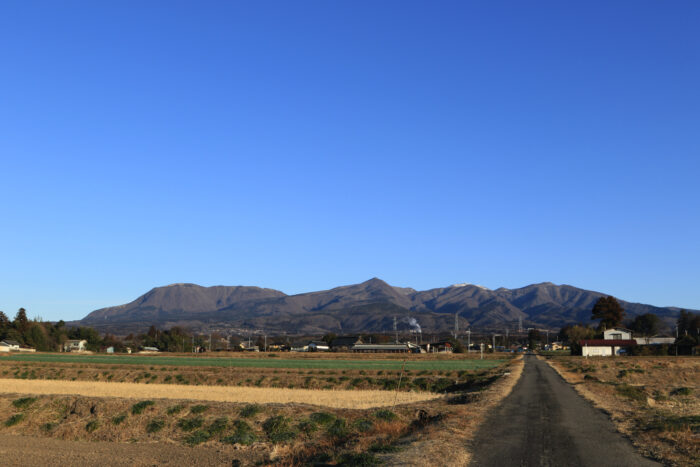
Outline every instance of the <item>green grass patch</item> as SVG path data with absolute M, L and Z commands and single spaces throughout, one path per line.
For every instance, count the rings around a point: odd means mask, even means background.
M 208 410 L 210 406 L 206 405 L 195 405 L 191 407 L 190 408 L 190 413 L 195 414 L 199 414 L 204 412 Z
M 269 440 L 274 443 L 280 443 L 294 439 L 298 433 L 289 426 L 289 419 L 283 416 L 274 416 L 269 418 L 263 423 L 262 427 Z
M 132 415 L 137 415 L 142 413 L 147 407 L 155 405 L 154 401 L 150 400 L 144 400 L 146 401 L 141 401 L 137 403 L 132 406 L 131 411 Z
M 228 418 L 222 417 L 214 420 L 206 430 L 213 435 L 225 431 L 228 426 Z
M 21 414 L 17 414 L 13 415 L 9 418 L 4 423 L 6 427 L 10 427 L 17 424 L 23 420 L 24 418 L 24 414 L 20 413 Z
M 616 387 L 616 392 L 621 395 L 630 399 L 641 402 L 647 401 L 646 400 L 647 395 L 643 387 L 627 385 L 628 384 L 621 384 Z
M 12 401 L 12 405 L 17 408 L 20 409 L 25 409 L 27 408 L 34 403 L 37 399 L 38 398 L 30 397 L 23 397 Z
M 309 418 L 312 421 L 317 424 L 323 425 L 327 425 L 333 422 L 337 418 L 333 414 L 325 412 L 315 412 L 310 415 Z
M 85 425 L 85 429 L 88 433 L 92 433 L 93 432 L 99 428 L 99 421 L 97 420 L 91 420 Z
M 257 441 L 257 437 L 253 430 L 247 422 L 242 420 L 236 420 L 233 424 L 233 433 L 229 436 L 222 438 L 222 442 L 229 444 L 234 444 L 249 445 Z
M 168 408 L 166 411 L 167 415 L 173 415 L 177 414 L 182 411 L 185 407 L 183 404 L 178 404 Z
M 151 420 L 146 427 L 146 432 L 149 433 L 155 433 L 162 430 L 165 426 L 165 420 L 160 418 L 156 418 Z
M 112 418 L 112 420 L 111 420 L 114 425 L 118 425 L 125 421 L 126 417 L 126 414 L 121 414 Z
M 181 430 L 189 432 L 201 427 L 203 424 L 203 418 L 200 416 L 197 417 L 180 419 L 177 424 L 177 425 Z
M 251 418 L 263 411 L 263 407 L 257 404 L 249 404 L 240 409 L 240 414 L 241 417 L 247 418 Z
M 205 430 L 198 430 L 185 438 L 185 443 L 193 446 L 207 441 L 212 438 L 212 434 Z
M 686 387 L 680 387 L 672 390 L 670 393 L 671 396 L 688 396 L 692 395 L 693 391 L 692 388 Z
M 403 362 L 399 360 L 354 360 L 326 359 L 244 358 L 166 356 L 111 355 L 113 356 L 95 355 L 50 354 L 18 354 L 5 357 L 3 361 L 45 362 L 50 363 L 76 363 L 99 364 L 179 366 L 195 366 L 253 368 L 285 368 L 308 369 L 351 369 L 374 370 L 401 370 Z M 484 360 L 472 359 L 456 360 L 426 360 L 406 362 L 406 370 L 469 370 L 493 368 L 505 362 L 505 359 L 488 359 Z

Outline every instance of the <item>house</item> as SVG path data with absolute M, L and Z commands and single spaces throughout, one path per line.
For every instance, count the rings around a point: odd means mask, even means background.
M 0 342 L 0 352 L 5 352 L 9 353 L 11 349 L 10 348 L 9 344 L 8 344 L 3 341 L 4 342 Z
M 605 340 L 632 340 L 632 331 L 621 327 L 615 327 L 617 328 L 606 329 L 603 334 Z
M 7 350 L 0 350 L 3 351 L 18 351 L 20 350 L 20 346 L 19 342 L 13 340 L 7 339 L 6 339 L 1 342 L 1 346 L 5 348 L 7 348 Z
M 36 349 L 28 346 L 20 346 L 18 350 L 21 352 L 36 352 Z
M 362 339 L 357 336 L 346 336 L 335 338 L 330 344 L 330 349 L 334 351 L 349 351 L 352 347 L 356 345 L 363 344 Z
M 63 352 L 83 352 L 87 350 L 87 340 L 66 340 L 63 345 Z
M 330 349 L 329 345 L 326 342 L 322 341 L 310 341 L 307 347 L 309 352 L 325 351 L 329 351 Z

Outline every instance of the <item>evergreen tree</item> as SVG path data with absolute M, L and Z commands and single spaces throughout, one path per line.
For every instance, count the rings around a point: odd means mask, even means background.
M 624 310 L 616 299 L 611 296 L 606 297 L 601 297 L 595 304 L 592 310 L 592 320 L 600 320 L 599 329 L 606 329 L 613 328 L 620 325 L 624 317 Z

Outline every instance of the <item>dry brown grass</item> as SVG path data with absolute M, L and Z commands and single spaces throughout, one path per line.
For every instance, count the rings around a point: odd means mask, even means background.
M 583 396 L 608 413 L 618 430 L 630 437 L 639 450 L 646 455 L 660 460 L 668 465 L 687 466 L 700 466 L 700 433 L 689 428 L 675 427 L 673 421 L 683 417 L 700 417 L 700 359 L 691 357 L 630 357 L 612 358 L 552 357 L 546 361 Z
M 208 401 L 275 404 L 301 403 L 338 408 L 363 409 L 391 406 L 395 403 L 404 404 L 428 401 L 441 397 L 435 394 L 369 390 L 319 390 L 213 386 L 193 386 L 179 385 L 93 382 L 78 381 L 0 379 L 0 392 L 5 393 L 29 394 L 78 395 L 97 397 L 109 397 L 133 399 L 182 399 Z

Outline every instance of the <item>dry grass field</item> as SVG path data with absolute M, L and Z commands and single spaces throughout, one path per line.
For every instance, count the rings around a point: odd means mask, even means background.
M 667 465 L 690 466 L 700 466 L 700 360 L 696 357 L 622 357 L 612 358 L 552 357 L 547 360 L 566 380 L 574 384 L 577 390 L 597 406 L 609 413 L 619 430 L 629 436 L 642 452 L 663 462 Z
M 133 399 L 166 399 L 270 404 L 305 403 L 311 405 L 339 408 L 364 409 L 422 402 L 440 397 L 434 393 L 422 392 L 389 391 L 373 390 L 324 390 L 213 386 L 196 386 L 107 382 L 44 380 L 30 380 L 0 379 L 0 393 L 12 393 L 34 395 L 71 395 Z
M 455 458 L 464 459 L 468 455 L 465 444 L 497 388 L 513 377 L 501 378 L 507 365 L 513 366 L 513 361 L 492 360 L 489 368 L 481 368 L 462 356 L 415 356 L 423 362 L 448 361 L 458 369 L 391 370 L 346 368 L 341 363 L 349 357 L 327 359 L 339 363 L 339 369 L 184 366 L 143 364 L 107 365 L 99 361 L 67 362 L 15 361 L 0 358 L 0 436 L 25 436 L 97 442 L 172 444 L 219 450 L 243 465 L 306 465 L 310 463 L 353 465 L 373 465 L 381 460 L 401 464 L 402 453 L 417 450 L 435 456 L 434 446 L 455 450 Z M 388 360 L 403 364 L 403 357 L 389 356 Z M 366 360 L 381 363 L 377 355 L 369 355 Z M 250 358 L 262 360 L 271 358 L 257 354 Z

